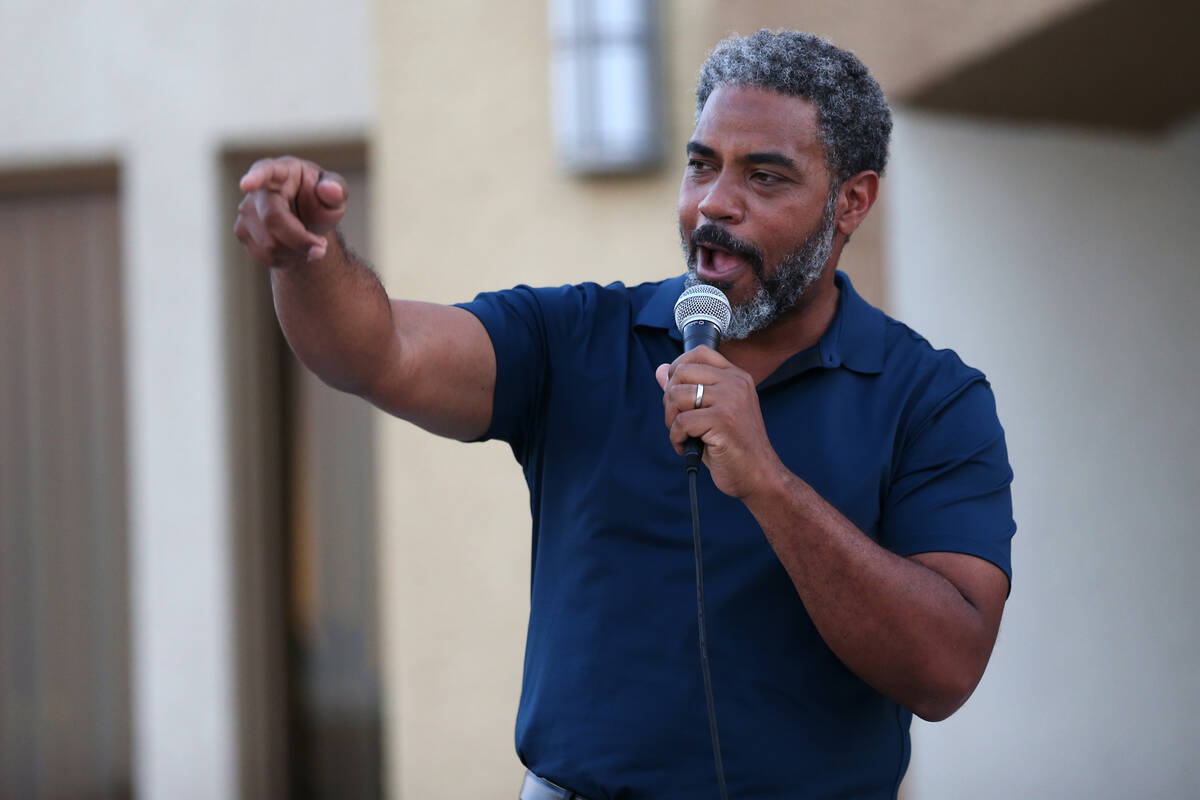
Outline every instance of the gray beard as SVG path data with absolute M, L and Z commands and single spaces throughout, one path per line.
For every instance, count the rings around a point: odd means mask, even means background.
M 757 288 L 755 294 L 745 302 L 733 306 L 731 320 L 721 338 L 742 340 L 767 327 L 796 305 L 806 289 L 820 277 L 832 253 L 835 227 L 834 223 L 838 191 L 835 187 L 829 195 L 820 227 L 808 235 L 799 247 L 783 258 L 776 269 L 768 274 L 765 269 L 757 275 Z M 686 241 L 684 246 L 688 269 L 685 281 L 685 288 L 705 282 L 697 275 L 695 255 L 687 252 Z

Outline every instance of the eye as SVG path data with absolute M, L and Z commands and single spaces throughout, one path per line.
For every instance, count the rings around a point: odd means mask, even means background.
M 759 183 L 767 185 L 771 185 L 783 182 L 783 178 L 772 173 L 760 171 L 757 171 L 751 174 L 751 179 Z
M 712 168 L 708 163 L 693 158 L 688 160 L 687 165 L 687 169 L 694 171 L 702 171 Z

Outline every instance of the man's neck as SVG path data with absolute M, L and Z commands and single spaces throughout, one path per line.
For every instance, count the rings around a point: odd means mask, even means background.
M 804 292 L 796 306 L 766 328 L 742 340 L 729 340 L 721 343 L 721 353 L 734 364 L 750 373 L 756 384 L 762 382 L 790 357 L 817 344 L 828 329 L 837 311 L 840 291 L 834 280 L 834 270 L 831 268 Z

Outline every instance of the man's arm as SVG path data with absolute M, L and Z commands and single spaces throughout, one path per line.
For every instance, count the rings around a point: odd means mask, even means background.
M 902 558 L 871 540 L 799 478 L 781 466 L 773 479 L 743 498 L 793 582 L 823 639 L 845 664 L 868 683 L 926 720 L 937 721 L 948 717 L 966 701 L 981 678 L 995 642 L 1007 593 L 1007 578 L 999 568 L 981 558 L 955 553 L 928 553 Z
M 359 395 L 383 409 L 441 435 L 467 440 L 483 435 L 490 423 L 496 370 L 494 350 L 485 329 L 475 316 L 460 308 L 389 299 L 375 273 L 345 248 L 335 228 L 345 212 L 348 196 L 344 179 L 308 161 L 287 157 L 256 162 L 239 182 L 246 195 L 238 209 L 235 233 L 255 260 L 269 268 L 276 312 L 286 338 L 299 360 L 332 387 Z
M 943 720 L 965 702 L 981 678 L 996 638 L 1008 587 L 1006 574 L 989 562 L 968 555 L 940 552 L 901 557 L 875 543 L 780 462 L 767 437 L 752 377 L 709 348 L 699 348 L 659 371 L 671 440 L 680 452 L 687 437 L 696 436 L 705 442 L 704 460 L 718 489 L 745 502 L 784 566 L 818 631 L 841 661 L 864 681 L 927 720 Z M 704 408 L 694 408 L 695 385 L 704 383 Z

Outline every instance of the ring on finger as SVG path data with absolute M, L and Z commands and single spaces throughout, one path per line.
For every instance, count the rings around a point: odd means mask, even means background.
M 694 407 L 697 409 L 701 408 L 704 392 L 704 384 L 697 384 L 696 389 Z

